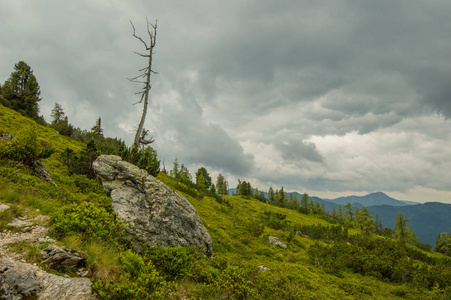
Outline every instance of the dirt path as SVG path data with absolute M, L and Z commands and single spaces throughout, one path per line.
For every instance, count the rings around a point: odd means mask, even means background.
M 0 233 L 0 257 L 3 257 L 15 260 L 20 260 L 21 262 L 25 262 L 22 257 L 21 254 L 10 251 L 8 245 L 19 243 L 55 243 L 55 241 L 47 236 L 48 229 L 46 226 L 48 222 L 47 217 L 40 215 L 34 218 L 28 219 L 25 217 L 20 217 L 15 219 L 7 225 L 17 228 L 16 230 L 10 231 L 5 230 Z M 4 204 L 0 204 L 0 212 L 10 208 Z

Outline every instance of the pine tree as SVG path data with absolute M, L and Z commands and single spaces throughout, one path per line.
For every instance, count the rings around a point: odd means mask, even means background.
M 211 178 L 207 170 L 203 167 L 199 168 L 195 175 L 196 177 L 196 185 L 201 189 L 209 189 L 212 183 L 212 182 Z
M 344 213 L 343 208 L 341 204 L 338 205 L 337 216 L 338 220 L 342 222 L 343 220 L 344 222 Z
M 65 114 L 63 108 L 59 103 L 55 103 L 54 107 L 52 110 L 51 114 L 53 121 L 52 119 L 51 127 L 58 131 L 58 133 L 64 135 L 68 136 L 72 136 L 75 130 L 73 126 L 68 122 L 68 118 Z
M 176 178 L 177 178 L 183 182 L 190 184 L 192 184 L 192 176 L 187 168 L 182 164 Z
M 284 189 L 282 186 L 281 188 L 277 193 L 276 197 L 276 201 L 277 201 L 279 205 L 284 205 L 286 203 L 285 192 L 284 194 Z
M 222 174 L 219 174 L 217 178 L 216 184 L 217 192 L 220 195 L 227 195 L 228 193 L 228 182 L 227 182 Z
M 64 119 L 65 115 L 63 108 L 60 103 L 55 103 L 54 107 L 51 112 L 51 117 L 53 118 L 52 123 L 53 124 L 54 124 L 59 121 Z
M 309 212 L 309 195 L 306 193 L 304 193 L 301 199 L 301 203 L 300 205 L 303 210 L 307 213 Z
M 364 235 L 368 236 L 369 235 L 375 231 L 375 227 L 372 218 L 369 213 L 369 211 L 367 207 L 363 207 L 356 215 L 358 225 L 362 231 Z
M 268 196 L 270 201 L 275 201 L 275 193 L 273 188 L 271 187 L 273 186 L 270 186 L 268 192 Z
M 41 100 L 40 95 L 40 88 L 35 76 L 33 75 L 33 71 L 29 65 L 22 61 L 21 61 L 14 65 L 14 69 L 9 78 L 2 87 L 3 101 L 4 105 L 17 111 L 24 115 L 34 119 L 39 119 L 38 114 L 39 110 L 38 103 Z
M 354 220 L 354 211 L 352 207 L 351 203 L 348 202 L 345 206 L 346 210 L 347 209 L 346 213 L 348 218 L 351 222 Z
M 334 205 L 332 209 L 331 215 L 333 218 L 338 219 L 337 211 Z
M 103 129 L 101 127 L 101 119 L 100 117 L 96 120 L 96 124 L 91 128 L 91 132 L 95 134 L 96 135 L 103 135 Z
M 397 217 L 395 221 L 394 233 L 394 237 L 403 243 L 408 243 L 412 244 L 416 242 L 417 238 L 415 234 L 407 225 L 407 223 L 411 220 L 404 218 L 404 214 L 400 211 L 397 216 Z
M 170 176 L 174 178 L 178 178 L 179 170 L 180 167 L 178 163 L 178 159 L 176 157 L 173 165 L 173 169 L 171 170 L 170 171 Z
M 443 255 L 451 256 L 451 233 L 443 232 L 437 236 L 434 248 L 434 251 L 441 253 L 445 254 Z

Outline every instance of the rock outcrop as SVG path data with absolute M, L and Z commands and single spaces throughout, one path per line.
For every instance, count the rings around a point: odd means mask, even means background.
M 89 300 L 97 298 L 92 293 L 90 280 L 85 278 L 68 278 L 50 274 L 35 266 L 25 263 L 18 262 L 7 258 L 0 257 L 0 299 L 20 300 L 21 299 L 40 299 L 44 300 L 65 299 Z
M 40 252 L 43 259 L 42 263 L 49 264 L 50 268 L 58 270 L 64 268 L 71 268 L 80 267 L 84 265 L 87 258 L 87 256 L 85 255 L 66 248 L 62 248 L 54 245 L 51 245 L 44 249 Z
M 102 183 L 105 191 L 112 199 L 112 208 L 127 226 L 129 233 L 138 235 L 144 242 L 154 246 L 160 247 L 184 245 L 200 246 L 207 256 L 212 255 L 212 240 L 194 208 L 186 198 L 175 192 L 145 171 L 127 162 L 123 161 L 120 157 L 111 155 L 101 155 L 93 163 L 93 170 Z M 139 247 L 143 245 L 135 239 L 134 244 Z
M 269 236 L 268 241 L 271 244 L 277 245 L 283 248 L 287 248 L 287 245 L 280 240 L 279 238 L 271 236 Z

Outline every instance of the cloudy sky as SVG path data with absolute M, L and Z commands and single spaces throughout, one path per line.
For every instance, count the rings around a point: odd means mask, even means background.
M 266 190 L 271 186 L 327 198 L 380 191 L 400 200 L 451 202 L 451 1 L 336 1 L 268 1 L 256 0 L 130 1 L 108 0 L 70 1 L 48 0 L 44 1 L 0 0 L 0 83 L 7 79 L 18 61 L 23 60 L 31 66 L 41 87 L 40 111 L 50 123 L 50 112 L 55 102 L 61 103 L 72 125 L 89 130 L 101 116 L 105 135 L 119 137 L 131 144 L 140 116 L 140 107 L 132 104 L 140 99 L 134 94 L 142 87 L 126 80 L 139 74 L 138 70 L 146 65 L 146 61 L 132 52 L 143 50 L 142 44 L 132 37 L 129 20 L 133 21 L 139 35 L 145 38 L 146 17 L 152 22 L 158 19 L 157 41 L 153 68 L 159 75 L 153 75 L 149 112 L 146 126 L 157 140 L 153 145 L 168 169 L 176 157 L 194 173 L 200 166 L 205 166 L 214 177 L 221 172 L 233 187 L 239 179 L 250 181 L 253 186 Z

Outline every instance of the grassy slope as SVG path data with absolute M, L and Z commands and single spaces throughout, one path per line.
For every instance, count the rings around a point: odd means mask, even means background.
M 254 199 L 244 199 L 233 196 L 226 196 L 227 200 L 233 204 L 233 209 L 217 203 L 214 199 L 206 197 L 200 201 L 185 195 L 196 209 L 214 241 L 214 259 L 221 259 L 231 264 L 244 267 L 248 270 L 253 270 L 259 279 L 260 288 L 266 291 L 265 299 L 275 299 L 282 292 L 277 288 L 284 287 L 284 299 L 291 295 L 296 299 L 397 299 L 398 290 L 403 287 L 383 282 L 374 278 L 346 272 L 342 278 L 327 274 L 308 263 L 307 249 L 316 242 L 306 237 L 296 236 L 286 250 L 268 243 L 268 236 L 276 236 L 286 241 L 288 232 L 266 228 L 261 236 L 256 237 L 249 232 L 249 224 L 258 223 L 266 209 L 266 205 Z M 5 229 L 8 221 L 13 217 L 19 215 L 33 216 L 39 213 L 46 214 L 51 213 L 60 206 L 75 201 L 86 201 L 94 195 L 101 193 L 100 185 L 95 184 L 91 194 L 81 190 L 75 181 L 77 177 L 68 176 L 65 167 L 58 161 L 58 153 L 67 147 L 77 150 L 82 148 L 83 144 L 58 134 L 51 128 L 38 126 L 39 139 L 51 145 L 58 151 L 44 161 L 58 186 L 58 188 L 35 177 L 29 169 L 17 163 L 6 161 L 0 162 L 0 203 L 8 203 L 13 206 L 15 214 L 7 213 L 0 214 L 0 229 Z M 4 132 L 14 134 L 33 122 L 11 110 L 0 106 L 0 133 Z M 324 220 L 283 208 L 270 206 L 271 211 L 286 214 L 291 224 L 329 224 Z M 187 295 L 216 299 L 221 296 L 208 294 L 209 289 L 188 280 L 179 280 L 180 289 Z M 173 179 L 161 173 L 158 178 L 170 186 L 176 184 Z M 262 275 L 259 266 L 267 267 L 271 270 Z

